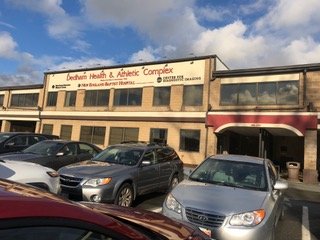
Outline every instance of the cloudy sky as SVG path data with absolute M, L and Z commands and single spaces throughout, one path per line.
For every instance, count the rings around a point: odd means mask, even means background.
M 10 86 L 43 83 L 43 72 L 85 67 L 106 66 L 130 63 L 171 59 L 205 55 L 217 54 L 230 69 L 276 66 L 310 63 L 320 63 L 320 0 L 314 0 L 71 0 L 0 0 L 0 86 Z

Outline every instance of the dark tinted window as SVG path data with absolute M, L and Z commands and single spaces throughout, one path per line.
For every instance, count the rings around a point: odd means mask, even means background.
M 72 130 L 72 125 L 61 125 L 60 136 L 61 139 L 70 140 L 71 140 Z
M 164 148 L 160 148 L 156 150 L 157 154 L 158 161 L 160 162 L 164 162 L 171 161 L 175 159 L 177 159 L 177 157 L 178 157 L 176 153 L 173 149 L 169 148 L 165 148 L 167 147 Z
M 78 92 L 74 91 L 68 91 L 67 93 L 66 91 L 65 100 L 65 106 L 68 107 L 75 106 L 76 100 L 76 93 Z
M 200 146 L 200 130 L 189 130 L 184 129 L 180 130 L 180 150 L 189 151 L 199 152 Z
M 52 134 L 53 132 L 53 124 L 43 124 L 43 126 L 42 133 L 45 134 Z
M 117 106 L 140 106 L 142 101 L 142 88 L 136 88 L 134 89 L 117 89 L 115 90 L 114 101 L 114 105 Z
M 50 92 L 48 93 L 47 102 L 47 106 L 56 106 L 57 100 L 57 94 L 59 93 L 55 92 Z
M 80 142 L 81 141 L 87 142 L 95 144 L 99 144 L 103 145 L 104 144 L 105 132 L 106 128 L 104 127 L 97 127 L 85 126 L 81 126 L 80 138 Z
M 34 107 L 38 106 L 38 98 L 39 94 L 37 93 L 34 93 L 30 94 L 13 94 L 11 98 L 11 106 L 18 107 Z
M 167 142 L 167 134 L 168 130 L 166 129 L 152 128 L 150 131 L 150 142 L 153 142 L 162 144 L 166 144 Z
M 188 86 L 184 86 L 183 99 L 183 105 L 186 106 L 201 106 L 203 102 L 203 85 L 192 85 Z
M 26 146 L 27 144 L 27 142 L 28 136 L 15 136 L 6 143 L 7 145 L 16 146 Z
M 87 90 L 85 93 L 85 97 L 84 106 L 107 106 L 109 103 L 109 90 Z
M 156 87 L 155 89 L 154 87 L 153 104 L 155 106 L 168 106 L 170 103 L 170 101 L 171 87 Z
M 138 141 L 139 132 L 139 128 L 126 128 L 112 127 L 110 128 L 109 145 L 111 145 L 116 144 L 127 141 Z

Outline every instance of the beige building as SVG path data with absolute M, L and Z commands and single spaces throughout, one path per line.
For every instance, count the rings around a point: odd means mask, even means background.
M 4 106 L 0 109 L 1 123 L 1 131 L 30 131 L 52 133 L 65 139 L 80 140 L 91 142 L 103 148 L 111 144 L 127 141 L 154 141 L 168 144 L 175 148 L 186 165 L 196 165 L 209 155 L 219 153 L 231 153 L 267 157 L 277 164 L 281 171 L 285 171 L 287 162 L 297 162 L 303 170 L 303 179 L 307 182 L 316 182 L 318 161 L 318 109 L 320 109 L 320 97 L 318 93 L 320 77 L 320 64 L 288 66 L 283 67 L 229 70 L 216 55 L 199 57 L 105 67 L 46 72 L 43 84 L 11 88 L 0 88 L 0 102 Z

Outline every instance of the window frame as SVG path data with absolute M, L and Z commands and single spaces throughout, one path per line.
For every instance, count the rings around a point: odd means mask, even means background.
M 67 107 L 75 107 L 76 103 L 77 93 L 77 91 L 66 91 L 65 96 L 64 106 Z
M 183 88 L 183 106 L 194 106 L 198 107 L 199 106 L 203 106 L 203 100 L 204 92 L 203 94 L 204 86 L 203 84 L 198 84 L 196 85 L 184 85 Z M 197 96 L 193 96 L 193 101 L 189 100 L 191 99 L 190 96 L 191 96 L 190 91 L 193 93 L 196 93 L 197 90 L 191 88 L 197 88 L 197 87 L 201 88 L 201 97 L 197 98 Z M 199 99 L 201 99 L 201 101 L 199 102 L 196 101 Z
M 46 106 L 49 107 L 55 107 L 57 103 L 57 100 L 58 92 L 48 92 L 47 99 L 47 101 Z
M 140 106 L 142 105 L 143 89 L 144 88 L 127 88 L 123 89 L 115 89 L 114 94 L 114 98 L 113 105 L 116 106 Z M 135 104 L 132 104 L 133 100 L 133 96 L 137 96 L 138 100 Z M 135 95 L 134 91 L 137 91 Z
M 199 129 L 180 129 L 179 139 L 180 137 L 179 145 L 179 149 L 180 151 L 191 152 L 200 152 L 201 138 L 201 130 Z M 187 135 L 191 133 L 197 134 L 198 135 L 194 137 L 197 139 L 193 139 L 193 141 L 197 141 L 197 145 L 193 144 L 195 143 L 190 143 L 190 141 L 187 143 L 183 143 L 185 140 L 187 136 L 183 136 L 183 132 Z M 189 146 L 193 146 L 193 148 L 189 148 Z M 194 146 L 197 146 L 195 149 Z

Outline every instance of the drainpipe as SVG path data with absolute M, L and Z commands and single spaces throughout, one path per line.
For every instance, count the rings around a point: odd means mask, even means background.
M 307 104 L 306 102 L 307 100 L 307 91 L 306 87 L 307 89 L 307 83 L 306 85 L 307 80 L 306 73 L 307 75 L 307 70 L 306 67 L 303 71 L 303 86 L 304 86 L 303 90 L 304 88 L 303 93 L 303 106 L 304 108 Z

